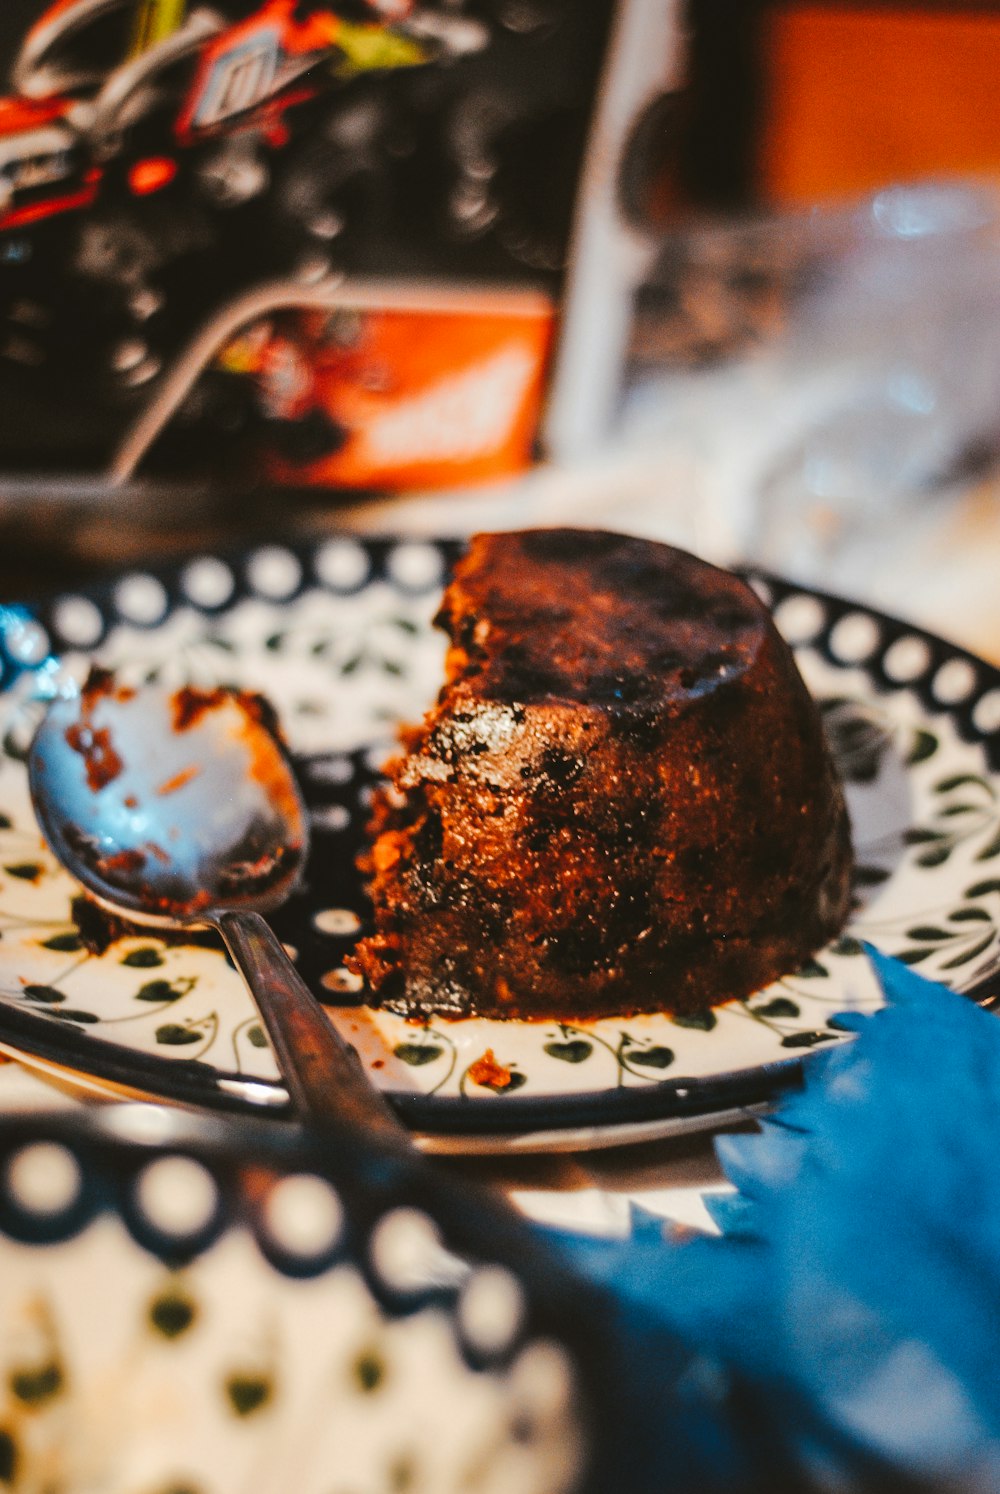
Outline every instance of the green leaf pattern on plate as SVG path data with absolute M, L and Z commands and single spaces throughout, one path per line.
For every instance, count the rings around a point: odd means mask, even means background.
M 870 1008 L 878 1001 L 860 943 L 864 938 L 957 985 L 987 969 L 1000 950 L 1000 781 L 989 771 L 982 748 L 963 740 L 947 712 L 931 714 L 904 690 L 879 694 L 862 668 L 839 666 L 805 648 L 798 654 L 808 684 L 822 704 L 825 725 L 846 786 L 856 835 L 855 910 L 845 935 L 766 991 L 705 1013 L 668 1017 L 669 990 L 662 1014 L 575 1024 L 451 1022 L 438 1019 L 424 1027 L 376 1012 L 359 1035 L 345 1028 L 384 1085 L 430 1094 L 484 1093 L 467 1079 L 468 1068 L 489 1047 L 506 1054 L 512 1078 L 496 1097 L 522 1090 L 552 1095 L 725 1072 L 775 1060 L 831 1039 L 827 1022 L 841 1008 Z M 86 1042 L 107 1038 L 165 1058 L 199 1058 L 227 1073 L 273 1081 L 274 1060 L 241 981 L 218 950 L 143 937 L 119 942 L 101 955 L 88 952 L 69 910 L 75 888 L 41 847 L 28 804 L 22 763 L 33 709 L 16 690 L 0 698 L 0 997 L 86 1030 Z M 344 753 L 388 740 L 397 721 L 419 717 L 439 678 L 444 643 L 429 628 L 438 588 L 410 595 L 381 579 L 343 597 L 309 589 L 288 604 L 249 599 L 208 618 L 192 607 L 176 608 L 157 628 L 114 627 L 102 646 L 101 659 L 138 679 L 157 671 L 167 682 L 226 683 L 260 689 L 274 700 L 295 753 Z M 66 661 L 79 678 L 89 662 L 81 654 Z M 339 965 L 345 952 L 341 941 L 330 963 Z M 321 887 L 309 894 L 323 907 Z

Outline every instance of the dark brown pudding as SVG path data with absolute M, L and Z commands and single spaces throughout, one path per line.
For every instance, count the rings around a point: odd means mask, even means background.
M 691 1012 L 749 993 L 794 970 L 841 929 L 848 910 L 851 856 L 846 809 L 814 704 L 765 607 L 744 582 L 685 553 L 654 542 L 596 531 L 542 530 L 474 537 L 448 588 L 437 620 L 453 639 L 438 705 L 404 737 L 404 752 L 389 767 L 390 785 L 377 799 L 367 868 L 377 931 L 359 944 L 354 966 L 366 976 L 373 1003 L 411 1015 L 581 1019 L 651 1010 Z

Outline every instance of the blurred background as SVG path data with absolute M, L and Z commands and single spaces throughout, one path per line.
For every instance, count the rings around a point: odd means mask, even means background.
M 746 559 L 910 617 L 1000 659 L 1000 604 L 994 597 L 1000 370 L 1000 97 L 1000 6 L 992 3 L 797 3 L 793 0 L 610 0 L 582 9 L 563 0 L 442 0 L 437 4 L 228 0 L 211 8 L 182 0 L 8 0 L 0 23 L 0 383 L 0 584 L 7 599 L 129 564 L 281 533 L 309 535 L 336 527 L 447 534 L 528 523 L 591 522 L 669 538 L 724 562 Z

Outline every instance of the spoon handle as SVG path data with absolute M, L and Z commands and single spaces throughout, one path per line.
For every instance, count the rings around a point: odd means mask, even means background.
M 351 1128 L 377 1134 L 381 1141 L 412 1146 L 409 1134 L 380 1092 L 366 1077 L 356 1053 L 337 1031 L 318 1000 L 311 993 L 266 921 L 256 912 L 239 910 L 222 912 L 216 918 L 217 927 L 249 987 L 266 1028 L 294 1106 L 300 1117 L 338 1129 Z

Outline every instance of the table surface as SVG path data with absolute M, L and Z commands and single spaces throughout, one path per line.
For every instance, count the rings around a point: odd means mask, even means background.
M 369 534 L 462 535 L 481 529 L 570 524 L 625 530 L 683 545 L 725 564 L 746 555 L 747 524 L 729 495 L 708 485 L 687 451 L 666 445 L 609 449 L 571 470 L 539 469 L 521 481 L 468 491 L 393 498 L 335 498 L 324 493 L 233 496 L 164 495 L 142 487 L 116 495 L 92 494 L 84 498 L 38 485 L 0 484 L 0 604 L 66 586 L 77 587 L 107 571 L 205 552 L 265 538 L 311 537 L 337 529 Z M 829 586 L 947 637 L 998 663 L 1000 655 L 1000 475 L 970 483 L 929 504 L 893 535 L 891 546 L 874 538 L 864 562 L 845 578 L 832 563 Z M 632 1202 L 683 1226 L 709 1227 L 701 1194 L 725 1186 L 708 1134 L 598 1151 L 535 1157 L 442 1160 L 439 1165 L 502 1186 L 532 1218 L 603 1233 L 625 1232 Z M 0 1061 L 0 1108 L 78 1104 L 80 1094 L 11 1060 Z

